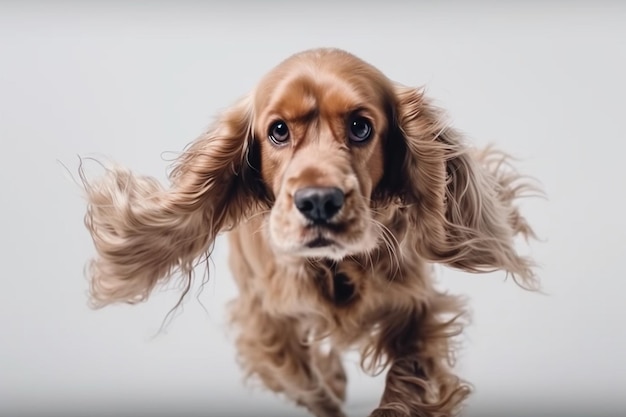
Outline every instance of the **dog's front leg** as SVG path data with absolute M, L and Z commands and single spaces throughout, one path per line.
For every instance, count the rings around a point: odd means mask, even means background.
M 391 365 L 387 375 L 385 387 L 379 407 L 371 413 L 370 417 L 451 417 L 458 413 L 461 403 L 470 392 L 469 386 L 451 372 L 449 364 L 450 353 L 450 338 L 457 334 L 460 328 L 454 320 L 444 321 L 435 314 L 422 309 L 418 312 L 413 312 L 410 317 L 398 318 L 380 333 L 380 342 L 383 346 Z
M 285 394 L 296 403 L 305 407 L 317 417 L 346 417 L 341 408 L 341 402 L 328 385 L 313 359 L 312 347 L 304 343 L 303 331 L 297 320 L 269 315 L 260 308 L 260 301 L 243 297 L 238 300 L 239 306 L 234 310 L 246 312 L 245 317 L 234 316 L 234 320 L 240 331 L 237 343 L 241 363 L 249 374 L 258 376 L 269 389 Z

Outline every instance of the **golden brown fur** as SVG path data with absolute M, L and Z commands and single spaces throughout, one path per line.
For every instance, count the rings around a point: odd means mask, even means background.
M 458 299 L 435 289 L 432 263 L 440 263 L 471 272 L 504 270 L 525 288 L 536 288 L 531 261 L 515 253 L 514 235 L 533 236 L 532 230 L 514 205 L 515 199 L 531 188 L 507 165 L 505 156 L 492 149 L 477 151 L 468 146 L 420 90 L 395 84 L 370 65 L 345 52 L 321 48 L 292 56 L 268 74 L 249 95 L 224 112 L 208 132 L 195 140 L 176 162 L 168 189 L 151 178 L 137 176 L 121 168 L 111 169 L 103 180 L 87 186 L 89 205 L 86 220 L 99 256 L 91 263 L 92 300 L 96 306 L 144 300 L 153 288 L 176 273 L 190 274 L 199 256 L 210 253 L 217 234 L 229 230 L 231 249 L 230 265 L 239 288 L 239 296 L 232 306 L 232 322 L 238 331 L 237 346 L 241 365 L 249 375 L 258 377 L 271 390 L 283 393 L 319 417 L 344 416 L 340 406 L 345 397 L 346 379 L 340 358 L 342 350 L 360 348 L 363 368 L 373 372 L 387 369 L 386 385 L 379 406 L 371 416 L 448 416 L 456 414 L 471 388 L 452 373 L 454 336 L 461 332 L 465 309 Z M 342 200 L 338 212 L 320 223 L 310 221 L 295 202 L 297 192 L 308 187 L 332 187 L 341 191 Z M 289 133 L 283 145 L 271 142 L 270 137 L 277 122 L 286 124 Z M 364 128 L 362 122 L 372 127 L 366 142 L 351 143 L 353 124 Z M 322 349 L 321 341 L 330 341 L 331 351 Z

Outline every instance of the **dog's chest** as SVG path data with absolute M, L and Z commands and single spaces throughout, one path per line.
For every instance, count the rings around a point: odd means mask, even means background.
M 308 316 L 341 317 L 347 314 L 358 315 L 362 310 L 361 306 L 372 290 L 370 283 L 371 277 L 366 275 L 360 266 L 351 262 L 345 262 L 337 263 L 329 261 L 308 262 L 296 275 L 291 271 L 280 272 L 272 276 L 269 283 L 271 290 L 264 293 L 266 304 L 278 310 L 285 315 Z
M 329 273 L 317 278 L 317 284 L 316 288 L 319 293 L 320 298 L 331 305 L 337 307 L 344 307 L 357 301 L 359 297 L 359 287 L 358 289 L 354 277 L 351 277 L 343 271 L 331 270 Z

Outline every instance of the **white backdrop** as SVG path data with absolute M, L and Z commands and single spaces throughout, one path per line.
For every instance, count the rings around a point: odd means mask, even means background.
M 624 150 L 626 97 L 626 7 L 611 3 L 538 3 L 524 7 L 498 6 L 496 2 L 473 6 L 421 7 L 381 2 L 377 5 L 324 3 L 304 7 L 282 2 L 228 2 L 229 6 L 203 5 L 199 2 L 141 3 L 17 2 L 0 4 L 0 177 L 3 183 L 0 223 L 2 274 L 0 278 L 0 415 L 136 415 L 306 415 L 272 394 L 243 386 L 222 311 L 236 292 L 226 265 L 224 240 L 218 241 L 211 280 L 197 298 L 191 297 L 164 333 L 158 327 L 178 295 L 173 291 L 159 293 L 140 307 L 117 306 L 94 312 L 86 308 L 86 283 L 82 267 L 95 252 L 82 222 L 85 206 L 81 191 L 58 160 L 75 176 L 80 155 L 109 159 L 165 180 L 164 152 L 178 152 L 211 122 L 213 115 L 247 92 L 266 71 L 293 52 L 317 46 L 343 47 L 375 65 L 393 79 L 409 85 L 427 85 L 428 93 L 449 111 L 454 124 L 478 144 L 492 142 L 521 158 L 519 167 L 542 181 L 550 200 L 526 200 L 522 207 L 543 240 L 522 248 L 536 256 L 547 296 L 525 292 L 499 274 L 473 276 L 441 268 L 442 283 L 453 292 L 469 296 L 475 320 L 465 335 L 459 371 L 476 386 L 466 415 L 603 415 L 625 409 L 626 368 L 623 299 L 626 275 L 623 258 L 626 246 Z M 350 415 L 363 416 L 378 401 L 383 381 L 360 374 L 354 357 L 348 356 Z

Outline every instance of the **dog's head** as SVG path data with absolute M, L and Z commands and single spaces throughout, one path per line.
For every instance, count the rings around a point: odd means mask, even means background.
M 257 144 L 260 155 L 260 177 L 267 188 L 273 202 L 267 224 L 269 240 L 273 248 L 280 253 L 306 257 L 325 257 L 340 259 L 348 255 L 369 251 L 378 244 L 378 229 L 372 215 L 372 198 L 385 173 L 385 151 L 394 123 L 395 96 L 391 83 L 376 69 L 347 53 L 334 50 L 317 50 L 296 55 L 281 64 L 263 79 L 253 94 L 253 139 Z
M 193 260 L 210 248 L 217 234 L 246 220 L 249 216 L 265 215 L 265 231 L 274 253 L 296 257 L 341 259 L 349 255 L 367 254 L 380 244 L 384 234 L 390 232 L 382 219 L 388 210 L 403 210 L 414 238 L 404 246 L 425 259 L 442 262 L 471 271 L 500 268 L 529 277 L 528 264 L 513 252 L 512 236 L 526 227 L 510 204 L 511 196 L 505 193 L 508 179 L 488 173 L 480 157 L 472 154 L 420 90 L 392 83 L 379 70 L 350 54 L 336 49 L 319 49 L 296 54 L 274 68 L 251 93 L 223 113 L 208 132 L 193 142 L 178 160 L 171 175 L 172 187 L 164 190 L 147 177 L 135 177 L 123 170 L 112 171 L 109 179 L 89 188 L 90 209 L 86 219 L 100 255 L 91 266 L 96 297 L 105 300 L 144 298 L 155 283 L 175 270 L 191 271 Z

